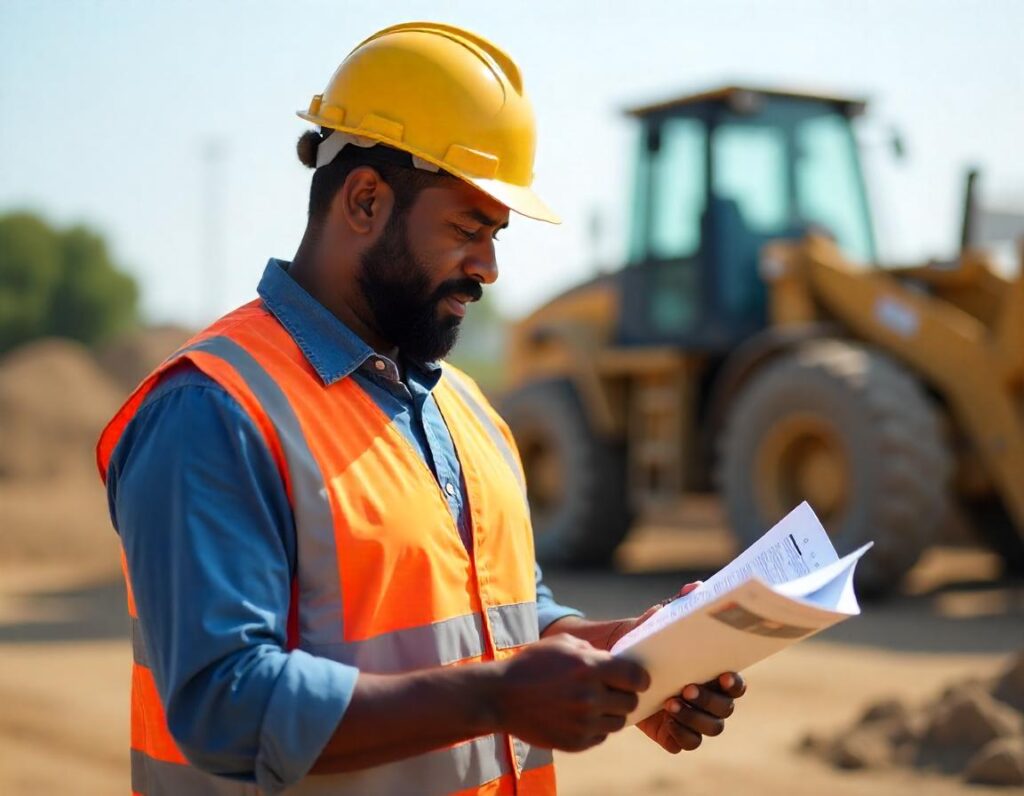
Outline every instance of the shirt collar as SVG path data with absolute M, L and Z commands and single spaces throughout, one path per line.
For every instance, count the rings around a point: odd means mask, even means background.
M 289 262 L 270 258 L 257 290 L 267 308 L 288 332 L 324 383 L 329 385 L 349 375 L 374 355 L 373 350 L 346 325 L 309 294 L 288 273 Z
M 288 332 L 325 385 L 331 385 L 379 357 L 371 347 L 344 323 L 302 288 L 288 273 L 289 262 L 270 257 L 260 282 L 257 291 L 267 308 Z M 440 376 L 441 366 L 439 362 L 415 362 L 406 357 L 405 361 L 419 370 L 427 377 L 431 388 Z

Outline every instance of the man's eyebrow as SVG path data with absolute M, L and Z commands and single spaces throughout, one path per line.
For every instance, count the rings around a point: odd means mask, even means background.
M 500 223 L 496 220 L 491 218 L 483 212 L 475 208 L 471 208 L 460 213 L 460 215 L 469 217 L 485 226 L 494 227 L 500 230 L 508 227 L 508 219 L 504 223 Z

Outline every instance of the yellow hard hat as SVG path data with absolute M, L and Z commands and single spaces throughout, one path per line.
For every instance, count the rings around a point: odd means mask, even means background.
M 559 219 L 532 190 L 536 130 L 532 107 L 524 91 L 520 71 L 508 55 L 481 36 L 453 26 L 427 22 L 412 22 L 385 28 L 359 44 L 336 70 L 323 93 L 314 96 L 307 111 L 297 111 L 299 117 L 326 128 L 400 149 L 471 184 L 519 214 L 558 224 Z

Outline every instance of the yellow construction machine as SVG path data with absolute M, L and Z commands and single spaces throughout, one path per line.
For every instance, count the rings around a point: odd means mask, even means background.
M 748 544 L 801 500 L 809 500 L 843 553 L 872 538 L 877 545 L 858 570 L 860 588 L 877 594 L 893 588 L 933 541 L 953 504 L 958 504 L 1016 571 L 1024 570 L 1024 277 L 1003 278 L 971 240 L 972 188 L 968 188 L 962 250 L 956 260 L 902 268 L 879 268 L 852 120 L 864 111 L 865 102 L 841 97 L 730 87 L 631 110 L 640 129 L 627 266 L 572 288 L 520 322 L 512 330 L 503 410 L 523 455 L 540 561 L 579 566 L 606 563 L 639 514 L 675 505 L 688 493 L 718 490 L 739 544 Z

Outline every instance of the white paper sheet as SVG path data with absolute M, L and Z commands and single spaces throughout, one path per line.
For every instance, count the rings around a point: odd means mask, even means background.
M 612 649 L 614 653 L 657 631 L 755 576 L 769 584 L 779 584 L 798 579 L 837 561 L 838 556 L 825 530 L 808 504 L 804 501 L 753 544 L 726 566 L 689 594 L 674 600 L 665 606 L 639 627 L 622 637 Z
M 611 652 L 640 662 L 651 676 L 652 687 L 640 697 L 639 705 L 627 720 L 632 724 L 659 710 L 665 700 L 689 684 L 707 682 L 724 672 L 739 671 L 787 647 L 860 612 L 853 585 L 856 562 L 872 547 L 872 542 L 839 559 L 825 531 L 808 505 L 803 503 L 742 554 L 707 581 L 700 590 L 669 604 L 617 643 Z

